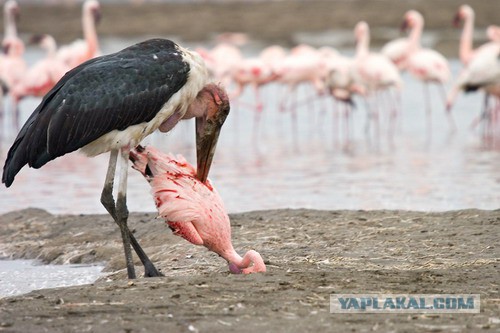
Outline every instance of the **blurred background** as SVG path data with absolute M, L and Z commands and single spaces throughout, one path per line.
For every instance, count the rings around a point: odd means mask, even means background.
M 278 109 L 284 86 L 273 82 L 263 87 L 261 93 L 263 107 L 258 127 L 254 108 L 249 106 L 256 101 L 252 89 L 247 86 L 239 98 L 232 99 L 232 111 L 223 129 L 211 176 L 230 212 L 282 208 L 345 209 L 395 209 L 437 211 L 472 208 L 497 209 L 500 203 L 500 146 L 496 129 L 481 121 L 484 94 L 480 92 L 459 96 L 452 111 L 457 128 L 451 128 L 444 111 L 444 103 L 437 88 L 431 87 L 432 119 L 426 119 L 423 84 L 404 71 L 402 76 L 401 108 L 396 126 L 389 132 L 382 126 L 378 135 L 366 129 L 370 121 L 364 99 L 354 96 L 349 125 L 343 125 L 344 107 L 327 95 L 315 96 L 311 86 L 301 85 L 294 93 L 310 102 L 297 105 L 296 114 Z M 101 55 L 111 53 L 150 37 L 165 37 L 189 48 L 210 50 L 223 41 L 232 43 L 247 57 L 254 57 L 267 46 L 277 45 L 289 51 L 301 43 L 316 48 L 328 46 L 347 56 L 354 55 L 356 43 L 353 30 L 358 21 L 365 20 L 371 27 L 371 50 L 378 51 L 387 41 L 407 35 L 399 31 L 405 11 L 417 9 L 426 20 L 421 44 L 443 54 L 449 62 L 452 78 L 444 85 L 448 92 L 463 67 L 457 56 L 461 29 L 453 27 L 452 21 L 462 1 L 387 0 L 301 1 L 100 1 L 102 17 L 97 27 Z M 23 169 L 11 188 L 0 187 L 0 213 L 31 206 L 46 209 L 53 213 L 105 213 L 99 201 L 108 158 L 102 155 L 92 159 L 73 153 L 50 163 L 39 170 Z M 18 34 L 25 42 L 34 34 L 51 34 L 60 46 L 82 37 L 82 3 L 78 1 L 21 1 Z M 189 161 L 194 162 L 193 122 L 185 122 L 170 133 L 153 135 L 146 141 L 166 151 L 184 154 Z M 500 23 L 500 1 L 476 0 L 470 4 L 475 9 L 474 47 L 487 42 L 486 26 Z M 129 210 L 134 211 L 155 211 L 148 185 L 140 175 L 132 172 L 129 179 Z M 9 101 L 6 100 L 0 158 L 2 162 L 17 132 L 9 124 Z M 19 104 L 21 119 L 25 120 L 41 101 L 40 97 L 27 97 Z M 27 44 L 24 57 L 29 66 L 45 56 L 38 46 Z

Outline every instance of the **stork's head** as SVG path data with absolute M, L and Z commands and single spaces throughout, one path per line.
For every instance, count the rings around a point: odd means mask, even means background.
M 210 83 L 205 86 L 198 94 L 194 102 L 189 107 L 183 118 L 186 119 L 196 117 L 196 135 L 197 157 L 197 178 L 202 182 L 206 181 L 212 162 L 221 128 L 230 110 L 230 105 L 228 96 L 224 88 L 216 84 Z

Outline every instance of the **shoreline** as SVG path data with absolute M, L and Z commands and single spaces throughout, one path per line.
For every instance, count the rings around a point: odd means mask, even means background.
M 500 329 L 500 322 L 490 320 L 497 317 L 500 309 L 498 267 L 500 260 L 500 248 L 495 245 L 500 231 L 500 211 L 466 210 L 436 213 L 403 211 L 328 211 L 297 209 L 287 209 L 230 214 L 235 249 L 240 252 L 253 248 L 261 253 L 268 267 L 268 273 L 245 276 L 229 274 L 225 261 L 200 246 L 195 246 L 176 236 L 152 213 L 131 213 L 129 225 L 151 259 L 166 277 L 127 281 L 118 229 L 107 215 L 53 215 L 38 209 L 29 209 L 0 215 L 0 242 L 3 252 L 15 254 L 13 258 L 39 257 L 50 263 L 90 263 L 106 261 L 111 275 L 90 285 L 40 290 L 22 296 L 0 299 L 0 323 L 8 332 L 24 332 L 44 329 L 54 332 L 81 331 L 88 329 L 93 332 L 138 331 L 193 331 L 190 327 L 202 332 L 251 331 L 259 330 L 284 332 L 361 330 L 376 325 L 382 332 L 391 329 L 416 332 L 418 325 L 436 330 L 476 331 Z M 348 316 L 329 313 L 329 297 L 330 293 L 346 293 L 481 294 L 481 313 L 472 315 L 432 314 L 385 314 L 374 316 Z M 137 266 L 138 276 L 142 275 L 141 267 Z

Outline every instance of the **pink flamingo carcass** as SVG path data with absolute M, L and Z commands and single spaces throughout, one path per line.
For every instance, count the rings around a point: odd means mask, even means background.
M 79 39 L 71 43 L 71 44 L 60 47 L 57 53 L 57 58 L 66 64 L 69 68 L 73 68 L 90 59 L 94 58 L 100 54 L 98 38 L 96 30 L 96 24 L 100 21 L 101 11 L 99 2 L 96 0 L 87 0 L 83 3 L 82 10 L 82 24 L 84 40 Z
M 162 153 L 152 147 L 137 146 L 135 150 L 131 151 L 130 158 L 133 163 L 133 168 L 139 171 L 144 176 L 151 186 L 153 195 L 160 217 L 165 218 L 166 222 L 175 234 L 196 245 L 202 245 L 221 256 L 228 262 L 230 271 L 234 273 L 245 273 L 266 272 L 266 267 L 262 258 L 259 253 L 253 250 L 248 251 L 242 258 L 234 249 L 231 240 L 231 229 L 229 217 L 226 212 L 221 198 L 208 179 L 203 184 L 196 176 L 196 170 L 180 155 L 176 157 L 172 155 Z
M 15 103 L 17 103 L 23 98 L 27 96 L 42 97 L 59 81 L 70 68 L 56 57 L 57 46 L 53 37 L 49 35 L 35 35 L 32 39 L 32 43 L 37 44 L 46 51 L 46 57 L 40 60 L 30 67 L 20 81 L 12 87 L 11 92 L 12 97 Z

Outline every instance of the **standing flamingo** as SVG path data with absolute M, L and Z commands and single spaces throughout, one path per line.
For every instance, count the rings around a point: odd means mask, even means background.
M 287 88 L 280 99 L 279 108 L 282 112 L 290 110 L 292 119 L 292 132 L 295 148 L 298 147 L 297 137 L 298 133 L 297 117 L 297 113 L 296 109 L 299 104 L 298 97 L 296 90 L 299 85 L 304 84 L 312 85 L 315 90 L 315 96 L 325 94 L 325 87 L 324 80 L 328 72 L 327 65 L 324 56 L 314 48 L 306 45 L 300 45 L 291 50 L 290 54 L 283 59 L 274 69 L 276 76 L 276 81 Z M 314 100 L 312 96 L 307 96 L 305 100 L 309 105 L 309 107 L 312 111 Z
M 473 46 L 473 41 L 474 23 L 475 15 L 474 11 L 470 6 L 466 5 L 461 5 L 454 18 L 453 23 L 457 28 L 462 20 L 463 22 L 463 28 L 462 33 L 460 38 L 459 53 L 459 57 L 461 61 L 464 65 L 468 64 L 472 58 L 474 53 Z
M 407 53 L 409 46 L 409 41 L 407 37 L 401 37 L 403 38 L 398 38 L 390 41 L 383 46 L 380 53 L 387 57 L 397 66 L 398 70 L 403 71 L 407 69 L 407 61 L 408 53 Z
M 32 39 L 32 43 L 37 44 L 46 51 L 46 57 L 40 60 L 30 67 L 25 74 L 22 79 L 13 86 L 10 92 L 15 104 L 17 104 L 23 98 L 27 96 L 42 97 L 59 81 L 70 68 L 56 57 L 57 46 L 53 37 L 49 35 L 35 35 Z
M 495 25 L 491 25 L 489 26 L 488 26 L 486 31 L 487 33 L 488 38 L 492 41 L 500 43 L 500 26 Z
M 332 56 L 327 63 L 328 69 L 328 73 L 325 79 L 325 85 L 327 90 L 334 99 L 334 102 L 340 103 L 343 107 L 344 132 L 347 144 L 350 134 L 349 118 L 352 110 L 353 102 L 353 95 L 359 93 L 365 93 L 354 81 L 353 70 L 354 59 L 340 54 L 335 55 L 337 56 Z M 334 118 L 334 128 L 333 133 L 341 132 L 338 129 L 338 114 L 336 109 L 334 109 L 333 120 Z
M 146 179 L 152 187 L 152 192 L 160 217 L 164 218 L 174 234 L 179 236 L 196 245 L 202 245 L 219 255 L 226 260 L 232 273 L 243 273 L 266 272 L 266 267 L 259 253 L 253 250 L 248 251 L 243 258 L 238 255 L 234 249 L 231 240 L 231 227 L 229 217 L 225 210 L 222 200 L 208 178 L 204 183 L 196 178 L 196 170 L 183 157 L 164 154 L 153 148 L 139 146 L 131 151 L 130 158 L 133 163 L 133 168 L 139 171 Z
M 405 14 L 402 29 L 411 29 L 409 37 L 408 61 L 407 62 L 409 72 L 417 79 L 424 83 L 427 115 L 430 123 L 431 106 L 428 86 L 431 82 L 439 85 L 443 100 L 444 105 L 446 102 L 446 95 L 444 85 L 450 78 L 450 71 L 448 62 L 443 55 L 431 49 L 421 47 L 421 37 L 424 25 L 424 20 L 421 14 L 414 10 L 410 10 Z M 448 111 L 447 114 L 451 125 L 454 126 L 453 119 Z
M 466 92 L 475 91 L 482 88 L 487 94 L 497 97 L 497 102 L 500 95 L 500 43 L 493 43 L 493 45 L 477 53 L 472 59 L 468 65 L 461 73 L 455 85 L 455 91 L 462 90 Z M 486 119 L 490 120 L 490 116 L 496 117 L 499 110 L 498 102 L 496 106 L 496 113 L 494 109 L 492 114 L 488 108 L 485 108 L 481 116 L 473 121 L 472 125 L 473 127 L 481 121 L 479 120 Z
M 222 82 L 225 86 L 229 86 L 232 81 L 231 73 L 234 67 L 238 65 L 243 60 L 243 56 L 239 48 L 233 45 L 226 43 L 220 43 L 210 50 L 206 50 L 198 47 L 197 51 L 204 59 L 211 74 L 215 80 Z
M 465 67 L 460 73 L 458 78 L 447 96 L 446 105 L 447 110 L 451 110 L 452 107 L 459 93 L 462 88 L 461 85 L 470 79 L 470 71 L 467 70 L 468 64 L 477 57 L 485 59 L 482 55 L 484 53 L 487 59 L 489 52 L 495 52 L 498 44 L 495 40 L 496 38 L 496 30 L 494 26 L 489 26 L 487 30 L 487 36 L 491 41 L 482 45 L 475 49 L 472 48 L 473 42 L 472 38 L 474 29 L 474 19 L 475 15 L 473 9 L 467 5 L 463 5 L 459 7 L 453 21 L 455 26 L 458 26 L 461 21 L 464 22 L 462 34 L 460 39 L 459 56 L 461 61 Z M 480 118 L 483 118 L 489 111 L 489 103 L 490 97 L 494 97 L 497 101 L 497 105 L 500 97 L 500 89 L 491 84 L 485 87 L 484 106 Z M 472 126 L 474 126 L 479 123 L 478 119 L 473 121 Z
M 20 81 L 24 75 L 27 69 L 26 63 L 23 57 L 25 49 L 24 43 L 18 36 L 16 22 L 18 19 L 20 11 L 17 2 L 13 0 L 8 0 L 4 6 L 5 34 L 2 43 L 2 47 L 5 53 L 0 56 L 0 80 L 2 88 L 2 97 L 0 100 L 1 108 L 3 108 L 3 94 L 6 92 Z M 18 117 L 19 115 L 17 107 L 12 107 L 12 117 L 14 128 L 18 128 Z M 3 110 L 0 110 L 0 119 L 3 114 Z
M 73 68 L 84 62 L 97 56 L 100 54 L 98 38 L 96 30 L 96 25 L 100 20 L 101 11 L 99 2 L 96 0 L 87 0 L 83 3 L 82 10 L 82 24 L 84 40 L 79 39 L 71 43 L 71 44 L 60 47 L 57 53 L 59 60 L 65 63 L 69 68 Z
M 378 53 L 369 52 L 370 34 L 369 27 L 366 22 L 362 21 L 355 26 L 354 31 L 357 43 L 356 46 L 356 54 L 352 68 L 354 81 L 363 88 L 367 99 L 372 99 L 368 109 L 369 116 L 374 118 L 376 127 L 378 128 L 378 123 L 379 111 L 375 109 L 380 107 L 380 101 L 375 108 L 373 100 L 380 93 L 388 89 L 394 88 L 396 92 L 396 96 L 391 100 L 392 108 L 390 115 L 391 125 L 397 113 L 399 96 L 399 91 L 402 85 L 402 81 L 397 67 L 385 56 Z
M 211 82 L 204 61 L 199 55 L 165 39 L 150 39 L 126 48 L 118 52 L 92 59 L 71 70 L 48 92 L 22 128 L 9 151 L 3 170 L 2 181 L 7 187 L 11 186 L 16 176 L 25 165 L 35 168 L 40 168 L 50 161 L 66 154 L 81 149 L 88 157 L 111 151 L 101 202 L 120 228 L 129 278 L 136 278 L 130 244 L 134 248 L 145 268 L 145 276 L 155 276 L 159 274 L 127 226 L 128 212 L 126 201 L 129 154 L 144 138 L 158 129 L 162 132 L 169 132 L 182 119 L 196 118 L 197 178 L 204 183 L 210 169 L 221 128 L 229 112 L 229 101 L 223 88 Z M 114 179 L 120 154 L 120 178 L 116 203 L 113 195 Z
M 281 101 L 280 108 L 283 112 L 286 107 L 284 102 L 292 96 L 295 100 L 291 105 L 292 112 L 296 107 L 296 93 L 294 93 L 298 85 L 305 83 L 312 84 L 318 94 L 323 94 L 325 89 L 324 84 L 324 78 L 327 73 L 327 65 L 322 54 L 315 49 L 307 45 L 299 45 L 292 49 L 289 55 L 280 62 L 274 69 L 277 76 L 277 82 L 288 86 L 288 93 Z M 309 97 L 307 100 L 310 101 Z
M 271 56 L 273 56 L 266 51 L 263 58 L 261 55 L 257 57 L 245 58 L 233 65 L 230 71 L 231 76 L 231 80 L 236 86 L 236 90 L 231 94 L 232 98 L 237 99 L 241 96 L 246 86 L 251 86 L 254 92 L 255 110 L 255 119 L 254 136 L 257 135 L 262 112 L 264 108 L 261 97 L 261 88 L 267 84 L 275 80 L 277 76 L 273 70 Z
M 353 71 L 356 81 L 365 88 L 366 93 L 373 93 L 377 91 L 393 87 L 398 89 L 401 87 L 402 81 L 396 66 L 385 56 L 378 53 L 370 52 L 369 48 L 370 38 L 370 32 L 368 24 L 362 20 L 356 26 L 354 30 L 357 42 L 356 47 L 356 54 L 353 66 Z

